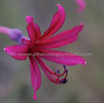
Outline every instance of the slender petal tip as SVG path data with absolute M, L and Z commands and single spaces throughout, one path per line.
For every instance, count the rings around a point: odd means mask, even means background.
M 60 4 L 58 4 L 55 6 L 60 6 Z
M 77 63 L 82 65 L 85 66 L 86 64 L 86 63 L 85 59 L 80 56 L 78 57 L 79 59 Z
M 34 18 L 30 16 L 26 16 L 26 22 L 29 23 L 33 22 Z
M 34 93 L 33 99 L 37 100 L 35 99 L 37 99 L 36 92 L 35 90 Z
M 26 45 L 15 45 L 13 46 L 6 47 L 5 46 L 4 51 L 14 58 L 14 59 L 21 60 L 26 60 L 27 56 L 28 55 L 21 55 L 19 54 L 28 53 L 28 46 Z
M 86 65 L 86 61 L 85 60 L 82 64 L 82 65 Z
M 81 13 L 85 10 L 86 6 L 85 0 L 75 0 L 76 2 L 79 6 L 79 8 L 77 10 L 78 13 Z
M 4 51 L 6 51 L 6 48 L 4 48 Z
M 82 21 L 81 23 L 82 27 L 84 24 Z
M 34 96 L 33 99 L 37 100 L 37 96 Z
M 84 26 L 84 24 L 85 23 L 81 22 L 80 27 L 80 31 L 82 31 Z

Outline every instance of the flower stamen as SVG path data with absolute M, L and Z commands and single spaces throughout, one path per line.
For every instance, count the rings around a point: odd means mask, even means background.
M 56 79 L 56 84 L 57 82 L 61 84 L 63 83 L 64 85 L 67 81 L 66 76 L 67 78 L 68 71 L 69 70 L 67 70 L 65 65 L 63 65 L 64 69 L 64 71 L 60 76 L 60 72 L 57 68 L 56 71 L 56 72 L 52 74 L 54 75 L 50 74 L 53 76 L 53 75 L 56 76 L 58 77 L 54 79 Z M 66 74 L 64 78 L 63 79 L 59 79 L 59 77 L 64 76 L 62 75 Z
M 56 69 L 56 72 L 59 76 L 60 72 L 59 69 Z
M 57 72 L 53 72 L 49 67 L 44 65 L 44 63 L 41 58 L 40 59 L 37 55 L 37 57 L 35 57 L 38 62 L 47 76 L 51 82 L 58 84 L 63 84 L 61 83 L 65 84 L 67 81 L 66 76 L 67 78 L 68 71 L 69 70 L 67 70 L 65 65 L 63 65 L 64 69 L 64 71 L 60 76 L 60 72 L 57 68 L 56 71 Z M 62 75 L 66 74 L 64 78 L 63 79 L 59 79 L 59 77 L 64 76 Z M 52 77 L 51 78 L 51 76 L 52 76 Z
M 59 82 L 64 84 L 69 81 L 66 79 L 62 80 Z

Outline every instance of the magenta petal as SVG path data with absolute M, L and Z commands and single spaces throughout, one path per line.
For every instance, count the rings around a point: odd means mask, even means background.
M 82 22 L 80 26 L 77 26 L 70 30 L 67 30 L 56 35 L 48 39 L 42 41 L 38 43 L 37 41 L 37 46 L 45 48 L 55 48 L 63 46 L 73 42 L 77 40 L 79 32 L 81 32 L 83 28 L 83 24 Z
M 34 45 L 36 40 L 37 40 L 37 33 L 35 29 L 34 30 L 34 26 L 33 23 L 29 23 L 27 27 L 28 34 L 31 40 L 32 44 L 33 45 Z
M 46 44 L 47 43 L 39 45 L 37 46 L 44 48 L 49 48 L 47 49 L 51 48 L 49 49 L 61 47 L 71 43 L 77 40 L 78 36 L 78 34 L 75 35 L 75 36 L 68 38 L 64 38 L 57 40 L 53 42 L 50 42 Z
M 36 99 L 37 99 L 36 92 L 40 87 L 41 85 L 41 74 L 38 66 L 36 62 L 33 57 L 29 57 L 30 61 L 30 65 L 31 73 L 31 82 L 34 90 L 34 94 L 33 98 Z
M 37 39 L 39 39 L 41 35 L 41 32 L 39 27 L 36 23 L 32 24 L 34 25 L 34 29 L 35 29 L 37 35 Z
M 86 6 L 85 0 L 76 0 L 76 2 L 79 6 L 79 8 L 77 10 L 78 13 L 82 13 L 84 10 Z
M 32 22 L 33 22 L 34 18 L 30 16 L 26 16 L 26 21 L 28 24 Z
M 79 64 L 85 65 L 86 63 L 86 62 L 82 57 L 68 52 L 64 52 L 52 50 L 44 49 L 36 48 L 37 50 L 37 52 L 42 53 L 45 55 L 41 56 L 42 58 L 52 61 L 56 63 L 63 64 L 70 66 L 76 65 Z
M 27 45 L 31 45 L 31 40 L 30 40 L 26 38 L 22 38 L 21 41 L 22 44 Z
M 76 36 L 69 38 L 59 40 L 52 42 L 41 44 L 37 44 L 35 45 L 36 47 L 49 49 L 61 47 L 68 44 L 73 42 L 77 40 L 78 36 L 78 34 L 76 34 Z
M 40 37 L 40 41 L 41 40 L 45 39 L 49 37 L 59 30 L 59 29 L 63 24 L 65 20 L 65 12 L 63 7 L 59 4 L 55 6 L 58 6 L 59 9 L 57 13 L 56 12 L 51 22 L 51 24 L 47 31 Z
M 5 52 L 6 52 L 11 56 L 16 59 L 19 60 L 25 60 L 27 57 L 28 50 L 28 46 L 26 45 L 15 45 L 13 46 L 6 47 L 4 48 Z
M 32 47 L 35 43 L 35 42 L 41 35 L 40 29 L 38 25 L 34 23 L 33 22 L 34 18 L 30 16 L 26 16 L 26 20 L 28 24 L 27 28 L 28 34 L 31 40 L 32 44 Z

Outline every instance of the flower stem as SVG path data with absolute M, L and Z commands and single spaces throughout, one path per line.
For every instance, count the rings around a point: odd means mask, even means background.
M 0 26 L 0 33 L 4 33 L 4 34 L 8 35 L 11 30 L 10 28 L 2 26 Z

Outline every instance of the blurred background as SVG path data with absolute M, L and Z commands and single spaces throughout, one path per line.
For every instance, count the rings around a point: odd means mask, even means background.
M 104 57 L 104 0 L 86 0 L 87 5 L 85 11 L 81 14 L 79 14 L 75 12 L 78 7 L 78 6 L 75 1 L 76 0 L 0 0 L 0 25 L 12 28 L 17 28 L 21 30 L 25 36 L 28 36 L 26 29 L 27 24 L 25 20 L 25 16 L 29 15 L 34 17 L 34 22 L 38 24 L 41 30 L 42 34 L 47 30 L 51 22 L 52 17 L 56 13 L 58 9 L 55 5 L 57 4 L 61 4 L 64 8 L 66 12 L 66 19 L 64 24 L 62 27 L 56 34 L 65 30 L 70 29 L 77 25 L 80 25 L 81 22 L 84 22 L 84 28 L 82 32 L 81 32 L 77 41 L 73 43 L 63 47 L 57 49 L 57 50 L 70 52 L 73 53 L 77 53 L 83 57 L 86 61 L 87 63 L 85 66 L 79 65 L 67 67 L 69 71 L 68 76 L 68 82 L 64 85 L 58 85 L 51 82 L 48 79 L 44 73 L 41 68 L 42 80 L 42 84 L 40 88 L 37 92 L 37 95 L 38 99 L 36 100 L 33 99 L 33 89 L 31 84 L 30 75 L 30 65 L 29 60 L 23 61 L 19 61 L 14 59 L 4 52 L 3 48 L 9 46 L 11 46 L 17 43 L 10 40 L 7 35 L 1 34 L 0 35 L 0 103 L 56 103 L 104 103 L 104 65 L 103 61 Z M 63 72 L 63 68 L 62 65 L 57 64 L 45 60 L 45 62 L 54 72 L 57 67 L 61 72 Z

